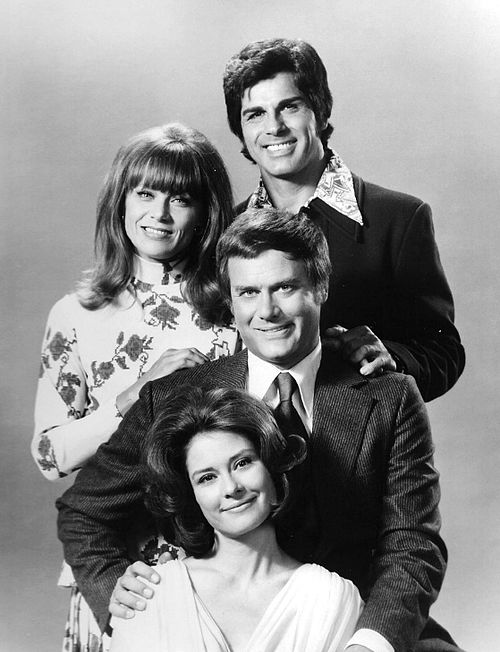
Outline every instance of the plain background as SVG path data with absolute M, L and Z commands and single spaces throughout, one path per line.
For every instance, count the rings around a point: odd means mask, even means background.
M 29 453 L 40 345 L 48 309 L 61 295 L 71 290 L 82 269 L 91 266 L 95 199 L 104 174 L 119 145 L 138 130 L 177 119 L 204 131 L 217 144 L 232 174 L 236 199 L 243 199 L 256 182 L 256 171 L 239 153 L 239 144 L 227 129 L 221 85 L 224 62 L 248 41 L 275 36 L 300 37 L 312 42 L 325 62 L 335 100 L 333 119 L 336 129 L 331 142 L 354 171 L 371 181 L 416 195 L 431 203 L 441 255 L 456 301 L 456 319 L 467 353 L 467 368 L 455 388 L 429 406 L 442 482 L 443 535 L 450 550 L 449 570 L 439 599 L 432 612 L 466 650 L 477 652 L 497 650 L 500 633 L 499 602 L 500 534 L 498 501 L 500 397 L 498 391 L 499 310 L 498 291 L 500 230 L 498 216 L 500 69 L 500 10 L 495 0 L 307 0 L 175 0 L 2 0 L 0 14 L 1 127 L 2 131 L 1 188 L 2 335 L 0 491 L 1 557 L 0 649 L 11 652 L 59 650 L 68 602 L 68 593 L 55 587 L 62 551 L 56 536 L 54 501 L 71 480 L 52 484 L 42 478 Z

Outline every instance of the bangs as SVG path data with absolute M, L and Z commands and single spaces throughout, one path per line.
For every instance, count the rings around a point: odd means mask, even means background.
M 203 172 L 191 150 L 175 143 L 168 143 L 167 147 L 156 147 L 153 151 L 149 150 L 132 161 L 127 171 L 125 182 L 127 191 L 140 186 L 163 192 L 169 195 L 189 194 L 193 199 L 201 200 L 205 198 L 207 190 Z

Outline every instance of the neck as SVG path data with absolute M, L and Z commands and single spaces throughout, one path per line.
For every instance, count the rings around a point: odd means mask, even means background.
M 213 566 L 228 578 L 234 578 L 243 585 L 250 584 L 257 577 L 266 575 L 273 571 L 277 566 L 282 565 L 289 557 L 278 547 L 274 526 L 268 521 L 255 530 L 237 539 L 233 539 L 216 532 L 215 553 L 203 562 Z
M 324 169 L 327 162 L 326 155 L 323 155 L 319 160 L 311 164 L 292 177 L 282 178 L 272 176 L 261 170 L 262 179 L 269 196 L 274 207 L 283 210 L 288 210 L 295 214 L 299 212 L 300 208 L 311 198 L 315 191 Z

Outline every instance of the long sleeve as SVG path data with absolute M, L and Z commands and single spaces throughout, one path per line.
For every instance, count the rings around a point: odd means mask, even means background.
M 148 426 L 152 421 L 152 412 L 149 397 L 149 384 L 141 392 L 141 397 L 126 415 L 118 429 L 107 442 L 99 448 L 96 454 L 78 475 L 73 486 L 57 500 L 56 505 L 59 511 L 58 524 L 58 535 L 63 544 L 65 558 L 71 566 L 79 588 L 96 616 L 100 626 L 104 630 L 108 620 L 108 603 L 116 581 L 130 563 L 126 542 L 126 534 L 131 524 L 140 531 L 141 523 L 146 523 L 139 467 L 141 452 L 141 444 Z
M 357 627 L 377 630 L 400 652 L 411 650 L 427 620 L 430 606 L 437 597 L 445 573 L 447 554 L 446 548 L 439 535 L 440 519 L 438 504 L 440 496 L 439 475 L 433 464 L 433 445 L 425 407 L 412 379 L 406 377 L 405 388 L 397 415 L 387 456 L 386 478 L 372 568 L 373 583 Z
M 71 473 L 83 465 L 119 426 L 121 419 L 115 406 L 116 397 L 150 370 L 167 349 L 197 348 L 212 360 L 234 353 L 239 337 L 234 328 L 223 328 L 203 324 L 183 297 L 180 283 L 162 285 L 153 283 L 159 273 L 163 280 L 163 266 L 152 262 L 153 270 L 146 269 L 142 260 L 141 276 L 153 282 L 136 281 L 136 289 L 124 291 L 111 302 L 95 310 L 88 310 L 81 306 L 75 293 L 65 296 L 51 309 L 42 348 L 41 367 L 35 410 L 35 429 L 32 445 L 33 456 L 44 476 L 52 480 Z
M 393 336 L 383 340 L 389 351 L 397 356 L 406 373 L 414 377 L 424 400 L 429 401 L 445 393 L 455 384 L 464 369 L 465 355 L 458 332 L 454 324 L 454 307 L 452 295 L 443 269 L 435 239 L 431 211 L 427 204 L 421 202 L 410 220 L 394 255 L 394 304 L 388 308 Z
M 100 444 L 108 439 L 118 426 L 121 420 L 112 397 L 98 406 L 89 398 L 86 371 L 82 363 L 76 326 L 75 311 L 78 307 L 74 298 L 69 296 L 56 303 L 49 315 L 42 348 L 40 373 L 35 406 L 35 429 L 31 447 L 32 454 L 42 474 L 49 480 L 55 480 L 71 473 L 82 466 L 97 449 Z

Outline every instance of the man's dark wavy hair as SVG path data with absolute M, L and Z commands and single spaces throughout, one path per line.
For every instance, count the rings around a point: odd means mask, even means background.
M 166 396 L 158 413 L 146 436 L 142 458 L 142 471 L 146 494 L 146 504 L 150 511 L 161 520 L 172 520 L 176 539 L 175 543 L 183 548 L 188 555 L 202 557 L 212 550 L 215 539 L 214 530 L 205 518 L 196 500 L 186 468 L 186 454 L 189 443 L 196 434 L 204 432 L 221 431 L 237 433 L 249 439 L 253 444 L 260 458 L 269 472 L 276 488 L 277 502 L 273 507 L 273 517 L 286 510 L 289 487 L 287 472 L 303 460 L 305 456 L 305 442 L 296 436 L 285 438 L 278 427 L 272 412 L 264 403 L 241 390 L 233 389 L 214 389 L 186 386 Z
M 269 250 L 281 251 L 291 259 L 302 262 L 308 279 L 319 303 L 324 303 L 328 297 L 329 281 L 332 270 L 327 241 L 321 229 L 303 213 L 294 214 L 272 207 L 266 207 L 257 209 L 250 208 L 239 215 L 226 230 L 218 242 L 216 254 L 218 280 L 221 296 L 229 308 L 231 307 L 231 286 L 228 267 L 230 258 L 254 259 Z
M 315 49 L 305 41 L 296 39 L 273 38 L 250 43 L 230 59 L 226 66 L 223 79 L 223 84 L 228 120 L 231 131 L 239 138 L 243 145 L 242 152 L 247 159 L 252 160 L 244 143 L 241 122 L 241 105 L 244 92 L 263 80 L 269 79 L 282 72 L 289 72 L 293 74 L 296 86 L 315 115 L 323 145 L 326 149 L 328 140 L 333 131 L 333 127 L 329 122 L 333 102 L 328 83 L 327 73 L 324 64 Z

